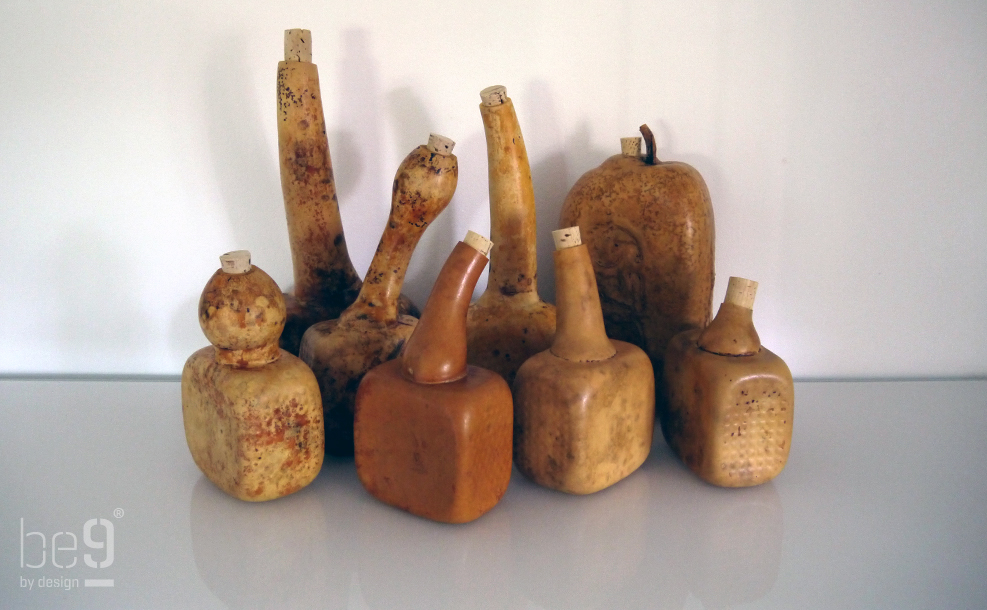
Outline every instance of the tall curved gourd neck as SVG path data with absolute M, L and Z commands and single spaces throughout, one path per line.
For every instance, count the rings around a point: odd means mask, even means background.
M 357 299 L 339 318 L 343 319 L 357 317 L 383 322 L 395 321 L 398 315 L 398 299 L 412 254 L 425 229 L 449 203 L 455 191 L 458 179 L 458 161 L 451 151 L 455 143 L 450 139 L 432 134 L 428 145 L 419 146 L 406 157 L 398 169 L 393 183 L 391 209 L 387 224 L 380 240 Z
M 348 254 L 339 211 L 330 153 L 327 140 L 317 66 L 312 61 L 310 32 L 301 28 L 284 31 L 285 60 L 278 63 L 277 84 L 277 119 L 281 180 L 292 255 L 295 297 L 303 303 L 332 300 L 333 295 L 323 294 L 328 290 L 336 291 L 343 287 L 354 287 L 361 282 Z
M 556 307 L 557 321 L 555 337 L 550 350 L 552 354 L 567 361 L 586 362 L 605 360 L 614 356 L 617 352 L 606 334 L 597 284 L 588 249 L 580 240 L 579 226 L 553 231 L 556 247 L 554 254 L 556 277 Z
M 491 224 L 491 239 L 495 244 L 490 257 L 490 269 L 487 289 L 483 296 L 498 294 L 508 296 L 529 294 L 537 300 L 536 210 L 529 161 L 513 103 L 502 86 L 495 86 L 482 90 L 480 108 L 487 144 L 489 193 Z
M 401 366 L 404 377 L 417 383 L 434 384 L 455 381 L 466 376 L 468 371 L 467 364 L 466 324 L 467 312 L 476 283 L 486 264 L 491 243 L 483 237 L 470 231 L 465 239 L 457 244 L 439 273 L 419 322 L 401 353 Z

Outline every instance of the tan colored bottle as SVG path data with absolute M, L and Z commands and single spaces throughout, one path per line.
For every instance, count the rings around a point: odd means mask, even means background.
M 752 322 L 752 307 L 758 282 L 731 276 L 725 299 L 713 321 L 703 330 L 690 330 L 675 336 L 669 346 L 665 362 L 668 403 L 659 412 L 663 434 L 671 448 L 690 469 L 707 482 L 724 487 L 743 487 L 761 484 L 777 476 L 785 466 L 790 449 L 793 425 L 794 388 L 791 373 L 783 360 L 762 346 Z
M 490 271 L 486 290 L 469 309 L 467 345 L 470 363 L 495 371 L 511 383 L 518 368 L 528 357 L 545 349 L 550 345 L 555 328 L 555 308 L 541 300 L 537 292 L 536 213 L 529 161 L 514 107 L 503 86 L 493 86 L 482 90 L 480 108 L 487 144 L 491 225 L 491 238 L 495 245 L 490 258 Z
M 556 302 L 558 323 L 552 347 L 526 360 L 519 370 L 513 388 L 515 399 L 514 459 L 519 471 L 540 485 L 574 494 L 593 493 L 616 483 L 636 470 L 647 458 L 652 442 L 654 423 L 654 374 L 648 355 L 638 347 L 622 341 L 612 341 L 606 336 L 597 287 L 587 245 L 582 245 L 578 226 L 552 232 L 555 238 Z
M 475 285 L 486 263 L 490 242 L 471 232 L 453 250 L 439 274 L 415 332 L 407 342 L 400 357 L 375 368 L 364 377 L 357 396 L 355 427 L 356 465 L 360 481 L 372 495 L 386 503 L 428 519 L 451 523 L 471 522 L 492 508 L 505 493 L 511 473 L 512 395 L 504 379 L 492 371 L 466 364 L 466 312 Z
M 291 29 L 285 31 L 285 60 L 278 63 L 277 82 L 277 118 L 280 171 L 293 265 L 294 287 L 291 294 L 286 293 L 287 321 L 280 342 L 282 348 L 297 355 L 302 335 L 308 327 L 317 322 L 335 318 L 355 300 L 362 283 L 349 257 L 340 216 L 324 117 L 317 64 L 312 63 L 311 34 L 309 30 Z M 400 311 L 417 317 L 418 311 L 407 297 L 402 297 L 399 303 Z
M 655 158 L 654 136 L 644 124 L 641 128 L 647 143 L 647 155 L 640 155 L 640 138 L 621 139 L 622 154 L 610 157 L 600 166 L 584 174 L 571 189 L 562 207 L 560 227 L 578 225 L 590 249 L 597 280 L 608 336 L 629 342 L 643 348 L 651 358 L 657 377 L 658 396 L 662 395 L 662 375 L 664 353 L 672 336 L 684 330 L 704 327 L 710 320 L 714 279 L 714 227 L 713 212 L 707 187 L 698 171 L 683 162 L 661 162 Z
M 318 384 L 312 372 L 301 360 L 278 347 L 278 340 L 285 323 L 285 306 L 279 286 L 263 270 L 250 264 L 249 251 L 236 251 L 221 256 L 222 266 L 207 283 L 199 302 L 199 323 L 212 345 L 195 352 L 186 362 L 182 376 L 182 409 L 187 442 L 195 463 L 210 480 L 228 494 L 247 501 L 269 500 L 290 494 L 308 485 L 320 471 L 324 453 L 324 426 Z
M 317 323 L 306 330 L 301 343 L 300 356 L 312 369 L 319 381 L 326 423 L 326 449 L 331 455 L 353 455 L 353 411 L 356 392 L 363 375 L 372 368 L 396 357 L 414 329 L 417 319 L 399 312 L 398 298 L 413 251 L 426 228 L 449 203 L 455 191 L 458 178 L 458 161 L 452 153 L 454 141 L 433 133 L 427 146 L 419 146 L 404 159 L 395 176 L 390 216 L 357 299 L 337 319 Z

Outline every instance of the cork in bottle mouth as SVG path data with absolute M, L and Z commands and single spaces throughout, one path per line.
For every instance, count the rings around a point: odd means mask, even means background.
M 248 272 L 252 269 L 250 252 L 246 250 L 238 250 L 226 253 L 220 256 L 221 268 L 225 273 L 233 275 L 243 274 Z
M 626 157 L 632 157 L 636 158 L 641 156 L 641 137 L 629 137 L 620 139 L 621 149 L 622 155 Z
M 311 63 L 312 59 L 311 32 L 306 29 L 287 29 L 284 34 L 284 45 L 285 61 L 291 61 Z
M 470 230 L 468 230 L 463 242 L 472 247 L 485 256 L 489 258 L 490 249 L 492 249 L 493 243 L 485 237 Z
M 445 155 L 450 155 L 455 147 L 455 142 L 450 138 L 434 133 L 430 133 L 427 145 L 428 150 L 434 153 Z
M 506 91 L 506 87 L 502 85 L 495 85 L 483 89 L 480 93 L 483 106 L 496 106 L 504 104 L 508 98 Z
M 552 234 L 556 250 L 561 250 L 578 246 L 582 244 L 581 239 L 580 230 L 578 226 L 575 226 L 553 231 Z
M 725 298 L 723 303 L 730 303 L 748 309 L 752 309 L 756 294 L 758 282 L 740 277 L 730 277 Z

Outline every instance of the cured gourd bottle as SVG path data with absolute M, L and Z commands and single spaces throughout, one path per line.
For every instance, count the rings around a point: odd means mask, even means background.
M 491 238 L 495 245 L 490 257 L 490 271 L 486 290 L 469 309 L 467 342 L 469 362 L 496 372 L 512 383 L 518 367 L 530 356 L 550 346 L 555 327 L 555 308 L 541 300 L 537 292 L 536 213 L 529 161 L 513 103 L 503 86 L 493 86 L 482 90 L 480 110 L 487 143 Z
M 552 232 L 557 248 L 555 252 L 557 327 L 553 343 L 549 349 L 533 356 L 520 367 L 513 388 L 515 400 L 514 461 L 521 472 L 539 485 L 574 494 L 589 494 L 605 488 L 628 476 L 644 462 L 650 452 L 654 426 L 654 374 L 648 355 L 635 345 L 610 339 L 606 335 L 597 287 L 587 246 L 582 244 L 578 226 Z
M 470 231 L 465 240 L 454 247 L 436 281 L 417 327 L 398 358 L 374 368 L 364 377 L 357 394 L 355 427 L 356 467 L 361 482 L 371 495 L 388 504 L 437 522 L 460 523 L 474 520 L 492 508 L 506 492 L 511 472 L 512 400 L 510 389 L 502 377 L 482 367 L 467 365 L 466 334 L 466 312 L 476 283 L 487 262 L 490 241 Z
M 725 299 L 713 321 L 704 329 L 686 331 L 672 338 L 665 360 L 668 401 L 659 411 L 662 431 L 668 444 L 685 465 L 705 481 L 723 487 L 743 487 L 761 484 L 777 476 L 785 466 L 790 449 L 793 426 L 794 390 L 792 376 L 784 361 L 761 344 L 752 321 L 752 308 L 758 282 L 731 276 Z
M 301 360 L 277 346 L 285 321 L 285 306 L 282 294 L 274 280 L 258 267 L 251 265 L 248 251 L 236 251 L 220 256 L 222 265 L 207 283 L 198 305 L 200 326 L 212 345 L 197 351 L 185 362 L 181 386 L 184 425 L 187 442 L 194 461 L 207 478 L 231 496 L 250 501 L 271 500 L 294 492 L 308 485 L 320 472 L 324 453 L 324 424 L 318 384 L 310 369 Z
M 644 349 L 651 359 L 657 376 L 658 399 L 662 397 L 662 376 L 664 354 L 671 337 L 684 330 L 703 327 L 710 321 L 714 280 L 714 221 L 709 192 L 699 172 L 685 163 L 661 161 L 655 158 L 654 136 L 645 124 L 640 128 L 646 139 L 647 155 L 640 155 L 640 138 L 621 139 L 622 154 L 612 156 L 598 167 L 585 173 L 570 190 L 562 206 L 560 226 L 579 226 L 589 247 L 596 275 L 607 332 L 610 337 L 632 343 Z
M 319 382 L 326 424 L 326 449 L 331 455 L 344 456 L 353 454 L 353 413 L 356 391 L 364 374 L 373 367 L 396 357 L 417 323 L 417 318 L 399 313 L 398 298 L 413 251 L 427 227 L 449 203 L 455 191 L 458 179 L 458 161 L 452 153 L 454 141 L 432 133 L 428 144 L 417 147 L 402 161 L 393 183 L 391 209 L 389 218 L 356 301 L 342 312 L 339 318 L 314 324 L 303 335 L 299 356 L 311 367 Z
M 277 80 L 277 117 L 280 172 L 293 266 L 294 286 L 292 293 L 286 293 L 287 321 L 280 342 L 282 348 L 297 355 L 301 338 L 306 329 L 316 322 L 335 318 L 356 299 L 362 283 L 349 257 L 340 216 L 323 110 L 317 64 L 312 63 L 311 34 L 308 29 L 285 30 L 285 60 L 278 63 Z M 418 311 L 406 296 L 399 301 L 401 312 L 417 316 Z

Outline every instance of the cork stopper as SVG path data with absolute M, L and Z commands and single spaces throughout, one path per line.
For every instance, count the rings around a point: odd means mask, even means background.
M 455 143 L 452 139 L 435 133 L 430 133 L 427 147 L 431 152 L 448 156 L 452 153 Z
M 626 157 L 641 157 L 641 137 L 628 137 L 620 139 L 622 155 Z
M 758 285 L 758 282 L 738 277 L 730 277 L 729 280 L 724 303 L 731 303 L 747 309 L 752 309 Z
M 578 226 L 574 226 L 553 231 L 552 234 L 556 250 L 561 250 L 582 245 L 580 231 Z
M 483 106 L 497 106 L 505 103 L 508 99 L 505 86 L 501 85 L 495 85 L 483 89 L 480 93 Z
M 465 244 L 471 246 L 485 256 L 489 258 L 490 249 L 492 249 L 493 243 L 485 237 L 470 230 L 468 230 L 466 236 L 463 241 Z
M 311 63 L 312 59 L 311 34 L 309 29 L 287 29 L 284 34 L 284 43 L 285 61 L 293 61 Z
M 224 272 L 228 274 L 235 275 L 243 274 L 248 272 L 252 269 L 250 252 L 246 250 L 238 250 L 226 253 L 220 256 L 221 267 Z

